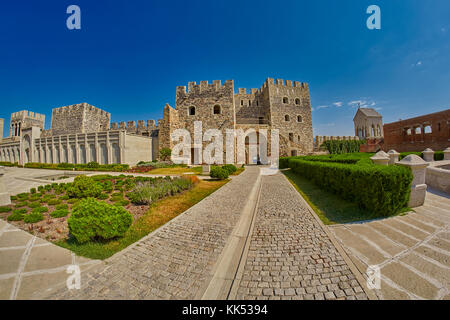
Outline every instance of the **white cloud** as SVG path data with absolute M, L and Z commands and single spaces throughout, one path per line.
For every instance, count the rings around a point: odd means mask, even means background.
M 418 67 L 422 66 L 423 62 L 422 61 L 418 61 L 418 62 L 412 64 L 411 66 L 414 67 Z
M 343 103 L 344 102 L 336 102 L 332 104 L 335 105 L 337 107 L 342 107 Z
M 319 105 L 316 109 L 316 110 L 325 109 L 323 108 L 328 108 L 328 106 L 326 105 L 322 105 L 320 107 Z
M 375 101 L 359 100 L 355 100 L 348 103 L 348 105 L 354 108 L 360 107 L 362 108 L 366 108 L 373 107 L 377 104 L 376 103 Z

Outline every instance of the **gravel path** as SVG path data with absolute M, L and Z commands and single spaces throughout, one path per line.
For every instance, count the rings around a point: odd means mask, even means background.
M 367 299 L 366 295 L 347 264 L 319 223 L 309 211 L 300 195 L 283 175 L 281 173 L 271 176 L 263 176 L 261 193 L 247 258 L 242 278 L 237 291 L 236 299 Z
M 259 167 L 247 167 L 245 171 L 210 196 L 188 210 L 150 235 L 142 239 L 134 245 L 117 254 L 106 261 L 102 266 L 81 274 L 81 289 L 68 291 L 64 286 L 44 298 L 63 299 L 193 299 L 202 294 L 211 278 L 210 274 L 232 231 L 240 217 L 249 195 L 259 175 Z

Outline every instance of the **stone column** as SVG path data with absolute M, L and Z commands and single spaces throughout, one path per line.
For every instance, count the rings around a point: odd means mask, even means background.
M 396 164 L 404 166 L 409 167 L 412 171 L 414 177 L 412 182 L 410 199 L 408 205 L 409 207 L 413 208 L 418 207 L 423 205 L 425 200 L 427 187 L 425 183 L 426 173 L 426 167 L 430 165 L 417 155 L 409 155 Z
M 428 148 L 427 149 L 423 151 L 423 159 L 428 162 L 433 162 L 434 160 L 434 151 L 432 149 Z
M 447 148 L 443 151 L 444 155 L 444 160 L 450 160 L 450 147 Z
M 378 165 L 382 165 L 387 166 L 390 160 L 390 158 L 388 154 L 383 151 L 380 151 L 370 158 L 373 162 L 374 164 Z
M 4 184 L 4 177 L 3 179 L 4 173 L 4 168 L 2 165 L 0 168 L 0 205 L 2 206 L 11 204 L 10 196 L 9 194 L 6 190 L 6 188 Z
M 389 161 L 389 165 L 392 165 L 399 161 L 399 157 L 400 153 L 399 153 L 394 150 L 390 150 L 389 152 L 388 150 L 388 155 L 390 159 Z

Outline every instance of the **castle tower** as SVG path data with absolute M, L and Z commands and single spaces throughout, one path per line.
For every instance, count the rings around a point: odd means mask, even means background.
M 382 117 L 377 111 L 372 108 L 358 108 L 358 109 L 353 120 L 354 121 L 355 135 L 361 139 L 372 138 L 380 138 L 384 136 L 383 127 Z
M 276 79 L 268 78 L 262 87 L 263 95 L 269 104 L 270 110 L 270 123 L 273 129 L 278 129 L 280 134 L 280 156 L 289 156 L 308 153 L 313 151 L 313 138 L 312 119 L 310 97 L 308 84 L 295 81 Z
M 45 126 L 45 115 L 32 112 L 24 110 L 17 112 L 11 114 L 10 129 L 10 137 L 16 137 L 20 136 L 23 129 L 34 127 L 38 127 L 43 130 Z

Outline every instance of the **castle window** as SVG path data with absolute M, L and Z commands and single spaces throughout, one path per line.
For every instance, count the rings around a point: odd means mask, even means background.
M 302 104 L 301 103 L 301 100 L 298 98 L 295 99 L 295 104 L 298 105 Z
M 427 133 L 432 133 L 432 129 L 431 125 L 426 125 L 424 128 L 424 133 L 429 134 Z
M 301 123 L 302 122 L 303 122 L 302 116 L 298 115 L 297 118 L 297 122 Z
M 213 114 L 221 114 L 221 109 L 219 105 L 215 105 L 213 108 Z
M 260 101 L 256 100 L 256 106 L 259 106 L 259 102 Z
M 195 115 L 195 111 L 196 111 L 194 106 L 190 106 L 192 107 L 189 107 L 189 115 L 191 116 Z
M 244 102 L 245 101 L 241 100 L 241 106 L 245 105 L 244 104 Z
M 289 133 L 289 141 L 294 142 L 294 140 L 293 133 Z
M 300 143 L 301 137 L 300 139 L 300 135 L 298 135 L 297 138 L 297 142 Z
M 285 115 L 285 121 L 290 121 L 290 119 L 289 115 Z
M 283 99 L 283 103 L 286 104 L 288 104 L 288 100 L 289 101 L 287 97 L 284 97 Z

